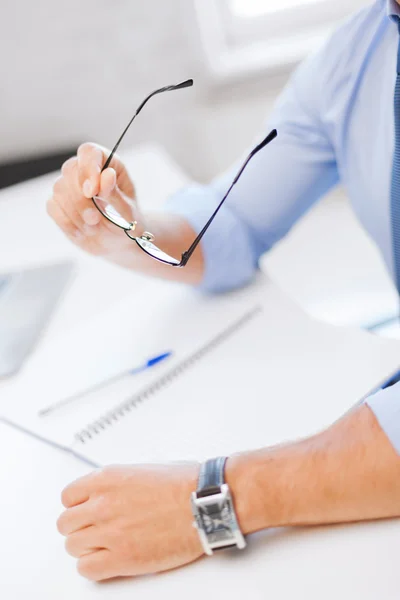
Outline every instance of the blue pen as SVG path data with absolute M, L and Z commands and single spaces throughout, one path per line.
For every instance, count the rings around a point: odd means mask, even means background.
M 118 374 L 91 387 L 85 390 L 42 409 L 38 412 L 38 416 L 42 417 L 50 414 L 56 410 L 72 402 L 85 396 L 86 395 L 104 387 L 126 376 L 135 375 L 145 371 L 151 368 L 169 358 L 172 354 L 172 352 L 166 352 L 162 354 L 151 358 L 142 365 Z

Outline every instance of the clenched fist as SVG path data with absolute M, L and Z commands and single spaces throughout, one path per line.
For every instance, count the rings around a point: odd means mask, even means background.
M 98 581 L 121 576 L 135 576 L 168 570 L 190 563 L 202 556 L 203 552 L 197 531 L 192 527 L 193 519 L 190 502 L 191 493 L 197 488 L 198 464 L 185 463 L 177 465 L 130 467 L 111 467 L 98 471 L 75 482 L 64 490 L 62 500 L 66 510 L 58 519 L 58 529 L 66 538 L 66 550 L 78 560 L 78 571 L 87 578 Z

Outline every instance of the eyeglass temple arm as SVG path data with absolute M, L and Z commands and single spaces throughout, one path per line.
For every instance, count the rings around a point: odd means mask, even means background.
M 183 253 L 182 258 L 181 266 L 185 266 L 199 244 L 202 238 L 208 229 L 224 203 L 228 197 L 244 171 L 251 160 L 257 153 L 271 142 L 277 137 L 278 133 L 276 129 L 275 129 L 268 134 L 268 135 L 259 145 L 255 147 L 246 160 L 235 178 L 227 192 L 210 218 L 193 243 L 187 251 Z
M 178 90 L 193 86 L 193 79 L 189 79 L 176 85 L 167 86 L 154 91 L 141 103 L 136 112 L 121 135 L 111 152 L 104 165 L 101 172 L 108 168 L 114 156 L 117 151 L 119 146 L 131 125 L 138 115 L 142 110 L 149 100 L 156 95 L 160 94 L 165 92 Z

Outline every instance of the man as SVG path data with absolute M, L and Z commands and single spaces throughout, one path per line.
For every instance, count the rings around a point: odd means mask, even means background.
M 346 188 L 356 213 L 381 250 L 396 283 L 400 287 L 400 81 L 398 61 L 400 5 L 393 0 L 378 0 L 348 21 L 315 56 L 309 59 L 297 72 L 277 105 L 271 120 L 280 133 L 278 139 L 255 157 L 186 268 L 175 269 L 152 260 L 95 209 L 90 197 L 99 194 L 121 210 L 130 201 L 138 227 L 154 232 L 159 247 L 178 258 L 201 228 L 229 185 L 231 177 L 220 179 L 208 187 L 194 187 L 171 198 L 164 213 L 150 214 L 136 204 L 134 186 L 121 161 L 114 159 L 112 167 L 99 174 L 108 152 L 90 143 L 79 148 L 78 156 L 65 163 L 47 210 L 72 241 L 89 252 L 127 267 L 162 277 L 183 281 L 209 291 L 223 291 L 249 282 L 256 270 L 259 257 L 284 235 L 303 213 L 339 180 Z M 137 575 L 170 569 L 196 560 L 214 545 L 210 533 L 220 534 L 225 523 L 226 545 L 241 544 L 240 536 L 232 536 L 236 521 L 243 535 L 270 527 L 357 521 L 400 517 L 400 386 L 396 385 L 380 392 L 323 433 L 300 442 L 230 457 L 205 467 L 197 465 L 110 468 L 81 479 L 64 490 L 62 499 L 66 509 L 58 521 L 59 531 L 67 537 L 67 550 L 78 559 L 78 570 L 86 577 L 99 580 L 121 575 Z M 225 481 L 232 496 L 233 506 L 216 495 Z M 202 489 L 193 502 L 199 530 L 194 529 L 190 496 L 198 487 Z M 206 497 L 215 498 L 214 512 L 207 513 Z

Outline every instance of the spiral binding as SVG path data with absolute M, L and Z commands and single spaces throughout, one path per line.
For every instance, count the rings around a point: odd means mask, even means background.
M 75 441 L 84 444 L 88 442 L 123 418 L 141 403 L 170 383 L 178 376 L 185 371 L 232 335 L 250 321 L 263 310 L 261 306 L 256 306 L 237 321 L 198 350 L 178 364 L 170 371 L 149 385 L 149 386 L 123 402 L 97 420 L 89 424 L 74 435 Z

